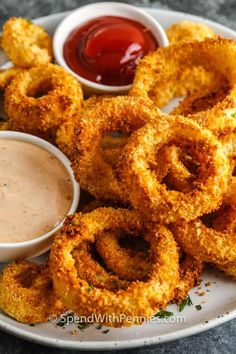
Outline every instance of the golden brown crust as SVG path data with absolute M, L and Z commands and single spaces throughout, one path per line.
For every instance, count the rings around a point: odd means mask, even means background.
M 142 126 L 148 121 L 152 119 L 159 119 L 160 115 L 156 110 L 145 104 L 143 100 L 124 96 L 120 96 L 115 98 L 105 98 L 91 109 L 87 111 L 85 115 L 80 118 L 76 129 L 74 142 L 73 167 L 75 175 L 82 188 L 88 191 L 97 198 L 106 199 L 112 199 L 124 201 L 123 194 L 123 189 L 122 185 L 117 177 L 116 167 L 111 166 L 111 164 L 105 161 L 101 152 L 100 144 L 103 137 L 111 132 L 118 131 L 127 135 L 131 133 Z
M 178 304 L 182 302 L 187 296 L 190 290 L 198 284 L 203 271 L 203 263 L 200 261 L 188 255 L 184 255 L 182 260 L 180 260 L 180 280 L 175 290 L 173 302 Z
M 123 239 L 127 239 L 127 235 L 125 235 L 118 230 L 113 232 L 110 231 L 99 234 L 96 240 L 96 248 L 98 252 L 102 258 L 107 268 L 115 274 L 122 278 L 130 281 L 139 280 L 144 280 L 150 272 L 151 266 L 151 262 L 150 255 L 148 251 L 131 249 L 123 247 L 119 244 L 119 240 Z M 134 235 L 135 236 L 141 236 L 139 235 Z M 135 244 L 135 237 L 134 242 Z
M 69 119 L 80 109 L 82 102 L 82 91 L 81 86 L 77 80 L 70 74 L 66 72 L 63 68 L 53 64 L 49 64 L 44 66 L 32 68 L 19 74 L 6 89 L 4 105 L 5 111 L 12 129 L 29 132 L 32 130 L 45 131 L 56 127 L 60 124 Z
M 1 46 L 11 61 L 16 65 L 26 68 L 42 65 L 52 62 L 53 56 L 52 44 L 52 40 L 45 30 L 40 26 L 27 19 L 12 17 L 4 24 L 3 29 L 1 40 Z
M 125 187 L 126 195 L 132 206 L 138 210 L 146 218 L 163 223 L 170 223 L 180 220 L 190 220 L 216 209 L 221 203 L 223 196 L 227 189 L 227 184 L 230 177 L 230 167 L 229 162 L 220 144 L 210 131 L 202 128 L 196 123 L 183 117 L 171 116 L 166 116 L 157 122 L 150 122 L 133 134 L 123 151 L 119 169 L 121 179 Z M 200 165 L 197 178 L 192 181 L 191 186 L 191 191 L 184 193 L 167 189 L 158 176 L 150 167 L 159 151 L 163 146 L 173 144 L 182 148 L 189 149 L 189 153 L 197 159 Z M 158 171 L 158 166 L 154 166 Z
M 186 20 L 182 21 L 174 24 L 169 27 L 166 31 L 169 41 L 171 45 L 176 43 L 183 42 L 188 42 L 193 40 L 197 40 L 199 41 L 203 40 L 207 38 L 213 38 L 216 36 L 213 29 L 211 28 L 207 25 L 203 23 L 197 23 Z
M 26 261 L 17 261 L 4 268 L 3 273 L 0 278 L 0 308 L 9 315 L 19 321 L 25 323 L 29 323 L 46 322 L 49 318 L 50 315 L 60 315 L 65 311 L 65 307 L 57 297 L 54 292 L 51 278 L 48 267 L 44 265 L 39 265 Z
M 95 313 L 120 316 L 122 313 L 125 317 L 114 323 L 108 322 L 107 325 L 119 327 L 134 324 L 139 324 L 156 313 L 158 309 L 165 307 L 173 293 L 175 287 L 179 279 L 178 252 L 175 242 L 171 233 L 164 226 L 154 225 L 144 236 L 147 241 L 150 242 L 151 252 L 153 259 L 153 265 L 148 278 L 146 282 L 131 282 L 126 290 L 121 289 L 114 293 L 108 290 L 95 287 L 91 289 L 87 281 L 79 277 L 73 261 L 71 252 L 82 243 L 87 242 L 94 242 L 95 235 L 106 230 L 119 227 L 132 235 L 133 232 L 143 229 L 143 224 L 137 215 L 132 211 L 123 209 L 99 208 L 88 214 L 76 214 L 73 218 L 68 218 L 64 226 L 57 236 L 50 255 L 50 268 L 52 272 L 54 285 L 57 293 L 67 305 L 71 309 L 77 314 L 87 316 Z M 127 316 L 132 316 L 129 320 Z
M 216 75 L 217 80 L 227 80 L 229 89 L 227 94 L 223 100 L 204 112 L 198 112 L 187 116 L 194 120 L 204 127 L 210 129 L 215 135 L 224 137 L 230 134 L 235 134 L 236 130 L 235 108 L 236 96 L 235 65 L 236 45 L 235 41 L 219 37 L 215 39 L 210 38 L 203 41 L 197 41 L 182 43 L 159 49 L 155 52 L 149 54 L 141 60 L 137 68 L 133 85 L 130 91 L 130 96 L 142 97 L 153 102 L 158 106 L 159 94 L 162 89 L 162 96 L 168 96 L 168 100 L 172 98 L 176 95 L 176 88 L 180 82 L 182 88 L 185 82 L 189 85 L 189 80 L 182 81 L 181 76 L 185 69 L 194 69 L 200 66 L 213 75 Z M 203 88 L 198 86 L 198 92 Z M 181 94 L 188 94 L 188 91 Z M 193 89 L 189 91 L 193 94 Z M 175 88 L 170 90 L 169 87 Z
M 23 69 L 15 66 L 14 66 L 7 69 L 1 69 L 0 72 L 0 90 L 4 91 L 6 88 L 11 82 L 14 78 L 22 72 L 23 72 Z
M 81 115 L 85 114 L 86 110 L 92 108 L 96 103 L 100 102 L 106 97 L 111 97 L 109 96 L 93 96 L 83 101 L 82 104 L 81 108 L 77 115 L 76 115 L 70 119 L 59 126 L 56 136 L 56 143 L 60 149 L 61 150 L 70 158 L 72 156 L 73 150 L 74 131 L 77 125 Z

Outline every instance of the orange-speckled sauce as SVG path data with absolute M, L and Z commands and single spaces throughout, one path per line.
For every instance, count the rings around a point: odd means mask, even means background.
M 67 171 L 61 162 L 53 155 L 46 150 L 35 145 L 16 140 L 0 139 L 0 243 L 11 243 L 27 241 L 39 237 L 52 229 L 62 221 L 67 214 L 71 205 L 73 194 L 73 189 L 70 177 Z

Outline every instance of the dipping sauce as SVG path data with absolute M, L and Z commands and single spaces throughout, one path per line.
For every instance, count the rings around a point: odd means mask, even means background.
M 86 79 L 101 84 L 112 86 L 117 86 L 128 85 L 132 83 L 136 66 L 139 59 L 146 55 L 148 52 L 153 51 L 158 48 L 158 44 L 152 33 L 144 26 L 140 23 L 136 21 L 124 18 L 112 16 L 102 16 L 88 22 L 83 26 L 76 28 L 69 36 L 65 42 L 64 47 L 64 57 L 69 67 L 76 73 Z
M 17 140 L 0 139 L 0 243 L 11 243 L 27 241 L 38 237 L 50 231 L 63 220 L 70 208 L 72 201 L 73 193 L 73 189 L 69 174 L 61 162 L 53 155 L 46 150 L 35 145 Z

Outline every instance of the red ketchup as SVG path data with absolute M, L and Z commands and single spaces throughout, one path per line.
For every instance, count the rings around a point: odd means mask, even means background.
M 98 83 L 111 86 L 117 86 L 128 85 L 132 83 L 136 66 L 139 59 L 146 55 L 148 52 L 153 51 L 158 48 L 158 44 L 152 33 L 144 26 L 140 23 L 136 21 L 124 18 L 112 16 L 103 16 L 90 21 L 81 27 L 76 28 L 69 36 L 65 42 L 63 50 L 64 57 L 68 65 L 75 73 L 88 80 Z

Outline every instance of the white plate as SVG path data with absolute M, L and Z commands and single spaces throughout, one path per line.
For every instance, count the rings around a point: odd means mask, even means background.
M 70 325 L 63 329 L 51 323 L 37 325 L 33 327 L 19 323 L 0 312 L 0 328 L 5 331 L 28 340 L 46 345 L 64 348 L 87 350 L 98 350 L 130 348 L 161 343 L 196 334 L 221 324 L 236 317 L 236 283 L 227 278 L 214 270 L 205 273 L 203 277 L 202 289 L 193 289 L 190 294 L 192 300 L 194 305 L 190 307 L 186 307 L 184 311 L 180 313 L 176 305 L 169 306 L 169 310 L 175 313 L 175 323 L 153 323 L 121 329 L 111 329 L 106 334 L 92 326 L 83 331 L 77 330 L 77 334 L 72 334 L 73 329 L 78 328 L 74 325 Z M 165 10 L 151 9 L 146 10 L 165 27 L 169 26 L 173 23 L 184 19 L 188 19 L 192 21 L 202 21 L 211 26 L 218 34 L 236 39 L 236 33 L 228 28 L 213 22 L 197 17 L 182 13 Z M 42 25 L 52 34 L 58 24 L 67 13 L 61 13 L 38 19 L 37 22 Z M 0 66 L 7 62 L 2 52 L 0 52 Z M 202 305 L 202 311 L 197 311 L 195 307 L 198 303 Z M 196 294 L 197 290 L 199 293 L 206 292 L 202 297 Z M 205 286 L 207 282 L 212 282 L 212 286 Z M 180 316 L 186 316 L 186 321 L 182 319 Z

